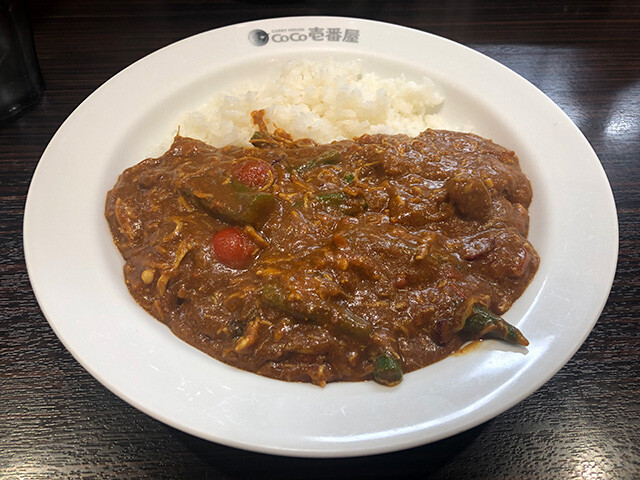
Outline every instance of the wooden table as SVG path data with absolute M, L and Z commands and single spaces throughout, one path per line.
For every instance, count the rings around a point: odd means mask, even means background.
M 47 88 L 41 102 L 15 122 L 0 129 L 1 274 L 0 319 L 0 477 L 5 478 L 348 478 L 537 478 L 640 479 L 639 364 L 638 312 L 640 304 L 640 3 L 631 1 L 533 2 L 518 1 L 321 1 L 181 1 L 31 0 L 30 4 L 35 40 Z M 44 149 L 62 122 L 91 92 L 117 72 L 148 53 L 190 35 L 229 24 L 268 17 L 316 14 L 354 16 L 395 23 L 438 34 L 469 46 L 505 64 L 531 81 L 562 107 L 588 138 L 599 156 L 614 190 L 620 224 L 620 251 L 618 269 L 610 298 L 592 333 L 572 360 L 536 393 L 498 417 L 467 432 L 433 444 L 401 452 L 363 458 L 326 460 L 285 458 L 246 452 L 201 440 L 171 428 L 143 414 L 106 390 L 71 357 L 55 336 L 39 308 L 29 283 L 22 248 L 22 218 L 29 181 Z

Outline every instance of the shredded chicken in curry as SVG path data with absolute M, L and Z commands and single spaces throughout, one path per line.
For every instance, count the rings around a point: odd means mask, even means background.
M 403 374 L 430 364 L 458 350 L 465 341 L 491 336 L 522 345 L 529 344 L 521 332 L 500 317 L 523 292 L 536 272 L 540 260 L 527 237 L 532 190 L 513 152 L 473 134 L 428 130 L 416 137 L 370 135 L 320 146 L 309 139 L 294 140 L 280 129 L 268 134 L 259 111 L 253 114 L 259 128 L 248 147 L 215 148 L 193 139 L 178 137 L 162 157 L 148 159 L 124 171 L 106 200 L 106 215 L 114 240 L 125 260 L 124 277 L 134 300 L 182 339 L 222 362 L 272 378 L 323 385 L 327 382 L 373 380 L 388 386 L 400 383 Z

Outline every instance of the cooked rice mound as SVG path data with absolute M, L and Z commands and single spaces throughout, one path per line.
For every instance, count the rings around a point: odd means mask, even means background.
M 323 61 L 300 60 L 291 62 L 274 77 L 265 83 L 248 82 L 222 94 L 217 94 L 198 110 L 185 114 L 179 123 L 181 135 L 196 138 L 217 147 L 228 145 L 247 145 L 255 129 L 250 114 L 254 110 L 265 109 L 267 121 L 291 134 L 295 138 L 311 138 L 320 143 L 355 137 L 367 133 L 406 134 L 413 136 L 428 128 L 448 128 L 444 121 L 435 113 L 445 98 L 436 91 L 434 83 L 427 77 L 418 82 L 406 79 L 403 74 L 395 78 L 383 78 L 374 73 L 365 71 L 360 61 Z

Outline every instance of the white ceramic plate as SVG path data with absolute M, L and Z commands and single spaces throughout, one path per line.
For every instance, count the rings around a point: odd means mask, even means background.
M 205 439 L 245 449 L 294 456 L 351 456 L 391 451 L 435 441 L 472 427 L 501 413 L 535 391 L 567 362 L 589 334 L 606 301 L 617 261 L 617 219 L 611 190 L 597 157 L 577 127 L 549 98 L 509 69 L 459 44 L 411 29 L 364 20 L 330 17 L 302 17 L 265 20 L 225 27 L 188 38 L 145 57 L 106 82 L 71 114 L 47 146 L 34 175 L 27 200 L 24 223 L 25 254 L 31 282 L 44 314 L 65 346 L 92 375 L 118 396 L 160 421 Z M 103 214 L 105 196 L 123 169 L 145 158 L 173 134 L 177 118 L 185 111 L 195 109 L 215 91 L 224 90 L 246 75 L 259 75 L 301 56 L 324 58 L 329 55 L 339 59 L 361 58 L 366 68 L 387 76 L 404 72 L 408 78 L 431 77 L 446 98 L 441 114 L 452 123 L 476 125 L 476 132 L 516 151 L 534 187 L 530 236 L 543 261 L 532 284 L 505 317 L 524 331 L 531 343 L 526 353 L 489 340 L 467 354 L 454 356 L 406 376 L 400 387 L 386 388 L 372 382 L 332 384 L 322 388 L 267 379 L 222 364 L 177 339 L 170 331 L 136 305 L 125 287 L 121 270 L 123 262 L 111 239 Z M 314 40 L 306 35 L 314 28 L 348 30 L 352 41 Z M 254 29 L 269 33 L 269 41 L 259 47 L 249 40 Z

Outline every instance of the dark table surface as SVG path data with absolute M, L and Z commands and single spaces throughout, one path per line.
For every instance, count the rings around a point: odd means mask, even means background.
M 0 478 L 397 478 L 536 478 L 640 479 L 639 362 L 638 312 L 640 305 L 640 3 L 631 1 L 532 2 L 518 1 L 314 1 L 181 1 L 31 0 L 30 5 L 36 45 L 47 88 L 40 102 L 15 122 L 0 128 L 0 241 L 2 246 L 0 296 Z M 117 72 L 151 52 L 187 36 L 232 23 L 288 15 L 337 15 L 361 17 L 400 24 L 447 37 L 484 53 L 524 76 L 564 109 L 593 145 L 612 184 L 620 223 L 620 252 L 617 272 L 610 297 L 591 335 L 567 365 L 532 396 L 494 419 L 467 432 L 433 444 L 400 452 L 370 457 L 330 460 L 284 458 L 241 451 L 195 438 L 152 419 L 113 395 L 88 374 L 61 345 L 38 307 L 27 276 L 22 245 L 22 216 L 29 182 L 44 148 L 64 120 L 90 93 Z

